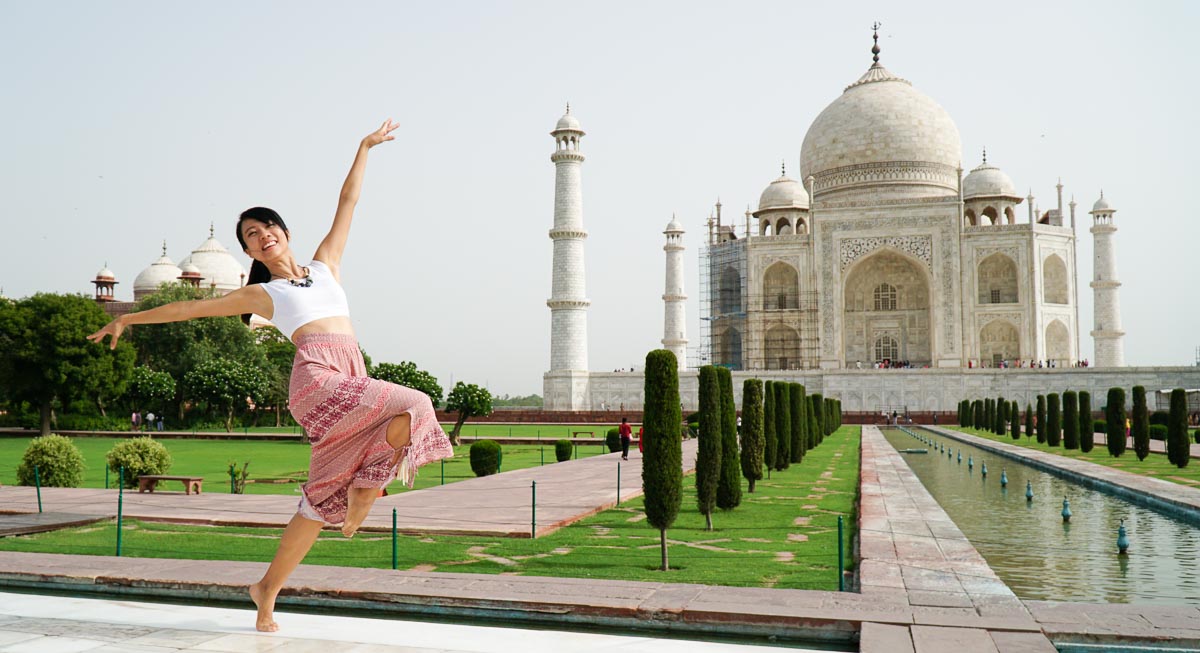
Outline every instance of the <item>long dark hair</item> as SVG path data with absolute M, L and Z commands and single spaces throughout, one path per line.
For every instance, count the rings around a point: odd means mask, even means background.
M 244 211 L 240 214 L 236 229 L 237 239 L 243 250 L 247 251 L 247 246 L 243 236 L 241 225 L 245 220 L 255 220 L 263 223 L 267 226 L 278 225 L 290 239 L 290 233 L 284 221 L 278 213 L 272 209 L 264 207 L 254 207 Z M 256 260 L 252 262 L 246 285 L 269 282 L 272 276 L 268 268 L 261 261 Z M 241 316 L 243 323 L 249 325 L 251 314 L 247 313 Z

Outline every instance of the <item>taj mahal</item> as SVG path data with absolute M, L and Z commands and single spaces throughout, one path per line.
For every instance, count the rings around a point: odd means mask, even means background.
M 697 403 L 695 365 L 718 364 L 733 369 L 737 392 L 746 377 L 802 382 L 812 391 L 841 400 L 846 411 L 952 410 L 961 398 L 1001 394 L 1026 404 L 1048 388 L 1087 390 L 1100 397 L 1110 386 L 1199 387 L 1200 371 L 1195 368 L 1138 368 L 1125 366 L 1117 268 L 1115 204 L 1100 192 L 1085 217 L 1073 198 L 1065 205 L 1061 180 L 1047 210 L 1040 209 L 1032 193 L 1022 197 L 1012 179 L 982 152 L 977 166 L 965 172 L 959 131 L 951 117 L 937 102 L 880 64 L 877 33 L 872 64 L 813 120 L 801 145 L 799 180 L 784 173 L 763 189 L 756 209 L 734 219 L 723 217 L 719 201 L 707 222 L 700 253 L 700 331 L 698 347 L 689 351 L 686 331 L 683 224 L 674 216 L 665 229 L 664 344 L 680 361 L 680 390 L 686 407 Z M 593 410 L 603 406 L 641 408 L 644 381 L 640 373 L 588 371 L 582 182 L 584 130 L 569 108 L 553 130 L 556 177 L 554 205 L 550 369 L 543 377 L 545 405 L 550 410 Z M 1085 220 L 1094 243 L 1094 325 L 1086 334 L 1079 322 L 1076 242 Z M 1084 335 L 1093 338 L 1095 357 L 1084 365 L 1080 345 Z

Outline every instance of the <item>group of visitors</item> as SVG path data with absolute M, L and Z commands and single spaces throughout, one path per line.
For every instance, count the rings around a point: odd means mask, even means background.
M 1002 369 L 1009 368 L 1027 368 L 1034 369 L 1067 367 L 1069 366 L 1060 361 L 1052 359 L 1040 360 L 1031 359 L 1027 361 L 1023 359 L 1017 359 L 1015 360 L 1002 360 L 995 366 Z M 1084 359 L 1070 364 L 1069 367 L 1078 368 L 1085 368 L 1090 366 L 1089 359 Z M 968 363 L 968 367 L 972 368 L 976 367 L 983 368 L 991 367 L 987 361 L 980 361 L 978 366 L 972 358 Z
M 164 420 L 163 415 L 152 412 L 148 412 L 144 414 L 138 411 L 131 412 L 131 431 L 155 430 L 160 432 L 164 430 Z

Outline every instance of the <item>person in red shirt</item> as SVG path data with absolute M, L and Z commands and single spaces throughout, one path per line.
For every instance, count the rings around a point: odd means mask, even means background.
M 638 435 L 639 443 L 639 452 L 644 454 L 644 445 L 645 441 L 644 430 L 644 425 L 639 427 Z
M 627 418 L 623 417 L 619 429 L 619 433 L 622 451 L 622 460 L 628 460 L 628 454 L 632 436 L 632 429 L 630 424 L 628 423 Z

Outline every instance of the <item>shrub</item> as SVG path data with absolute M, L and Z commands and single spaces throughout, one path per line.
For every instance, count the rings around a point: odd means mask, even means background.
M 663 572 L 669 569 L 665 530 L 672 525 L 678 514 L 682 501 L 682 441 L 673 435 L 679 428 L 681 417 L 678 377 L 678 360 L 670 350 L 658 349 L 647 353 L 644 371 L 644 428 L 649 438 L 644 447 L 642 479 L 644 496 L 643 501 L 648 524 L 659 530 Z
M 138 437 L 118 442 L 106 455 L 106 461 L 109 469 L 119 474 L 123 466 L 125 475 L 121 480 L 125 487 L 135 487 L 138 476 L 166 474 L 172 463 L 171 455 L 163 444 L 149 437 Z
M 764 462 L 763 412 L 762 397 L 762 382 L 758 379 L 745 379 L 743 387 L 742 426 L 740 459 L 742 474 L 749 482 L 748 492 L 753 493 L 756 481 L 762 478 L 762 470 Z
M 555 455 L 557 462 L 563 462 L 571 459 L 574 449 L 572 442 L 567 439 L 561 439 L 556 441 L 555 442 Z
M 1063 393 L 1063 444 L 1065 449 L 1072 450 L 1079 448 L 1079 428 L 1078 405 L 1078 397 L 1076 392 L 1068 390 Z
M 1118 457 L 1126 451 L 1126 429 L 1125 392 L 1123 388 L 1114 387 L 1109 389 L 1106 404 L 1106 441 L 1110 456 Z
M 1173 456 L 1172 462 L 1181 469 L 1188 466 L 1190 459 L 1190 448 L 1187 429 L 1187 399 L 1186 390 L 1181 388 L 1172 389 L 1170 397 L 1170 418 L 1168 426 L 1167 447 L 1169 457 Z
M 1095 422 L 1092 413 L 1090 393 L 1087 391 L 1079 391 L 1080 450 L 1085 453 L 1090 452 L 1094 445 Z
M 502 446 L 494 440 L 482 440 L 473 443 L 470 449 L 470 465 L 476 476 L 485 476 L 497 473 L 501 469 L 502 455 Z
M 1150 424 L 1159 424 L 1168 427 L 1170 414 L 1168 411 L 1160 411 L 1156 410 L 1147 417 Z M 1136 400 L 1136 387 L 1135 389 L 1135 402 Z
M 1192 433 L 1193 439 L 1196 444 L 1200 444 L 1200 430 L 1193 430 Z
M 619 427 L 615 427 L 608 430 L 605 437 L 605 443 L 610 453 L 616 452 L 621 450 L 621 445 L 619 431 Z
M 1094 420 L 1094 433 L 1107 433 L 1107 425 L 1106 420 Z
M 1170 427 L 1158 424 L 1153 424 L 1148 426 L 1147 432 L 1146 447 L 1147 452 L 1149 452 L 1149 440 L 1156 440 L 1166 442 L 1168 436 L 1169 428 Z M 1135 451 L 1138 445 L 1137 441 L 1135 439 Z M 1145 457 L 1140 455 L 1139 459 L 1143 459 Z
M 46 487 L 77 487 L 83 481 L 83 472 L 86 467 L 82 453 L 70 438 L 55 434 L 51 434 L 32 439 L 24 453 L 17 469 L 17 485 L 35 486 L 35 465 L 37 469 L 37 482 Z
M 1062 425 L 1060 407 L 1060 396 L 1056 393 L 1050 393 L 1047 398 L 1047 425 L 1046 442 L 1049 447 L 1057 447 L 1060 445 L 1062 433 Z
M 721 470 L 722 436 L 721 389 L 716 366 L 708 365 L 699 369 L 698 386 L 701 420 L 695 472 L 695 485 L 698 511 L 706 518 L 706 530 L 712 530 L 712 512 L 716 503 L 717 486 Z
M 721 473 L 718 485 L 716 505 L 723 510 L 729 510 L 740 505 L 741 495 L 736 406 L 733 393 L 732 376 L 728 368 L 718 367 L 717 371 L 721 390 L 722 436 Z
M 1151 427 L 1146 400 L 1146 392 L 1144 387 L 1139 385 L 1132 388 L 1133 394 L 1133 404 L 1130 417 L 1131 423 L 1131 432 L 1134 450 L 1139 460 L 1143 460 L 1150 454 L 1149 440 L 1153 437 L 1151 433 Z M 1165 425 L 1163 429 L 1163 437 L 1154 439 L 1165 439 Z

